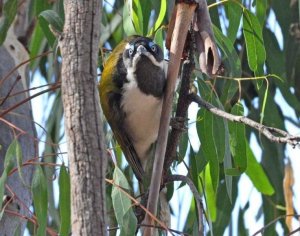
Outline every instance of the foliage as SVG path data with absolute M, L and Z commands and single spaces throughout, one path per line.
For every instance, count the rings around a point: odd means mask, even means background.
M 300 102 L 300 86 L 298 78 L 300 65 L 299 42 L 290 32 L 290 25 L 298 21 L 298 8 L 296 3 L 278 0 L 269 1 L 229 0 L 219 1 L 209 0 L 210 12 L 216 41 L 219 47 L 225 69 L 225 75 L 210 79 L 196 70 L 192 79 L 202 98 L 223 110 L 236 115 L 245 115 L 268 126 L 286 129 L 287 121 L 299 127 Z M 246 221 L 246 213 L 250 208 L 250 196 L 246 197 L 246 205 L 242 206 L 238 200 L 244 192 L 238 184 L 242 176 L 248 176 L 252 184 L 262 198 L 262 203 L 256 205 L 257 221 L 263 218 L 265 226 L 285 213 L 285 204 L 283 184 L 285 160 L 289 158 L 286 153 L 286 145 L 272 143 L 255 131 L 241 124 L 234 123 L 218 117 L 199 107 L 196 117 L 189 117 L 196 121 L 197 137 L 201 143 L 200 147 L 194 147 L 191 132 L 184 134 L 179 145 L 179 158 L 187 162 L 191 178 L 204 200 L 210 234 L 221 235 L 235 224 L 236 236 L 252 230 Z M 50 91 L 46 103 L 51 105 L 42 125 L 46 131 L 42 136 L 46 144 L 42 151 L 41 166 L 37 165 L 32 184 L 34 214 L 37 220 L 34 228 L 30 222 L 28 228 L 31 234 L 44 235 L 47 227 L 68 236 L 70 228 L 70 181 L 67 167 L 60 162 L 68 163 L 59 156 L 60 149 L 58 145 L 63 140 L 61 123 L 63 114 L 59 91 Z M 100 45 L 112 49 L 125 37 L 132 34 L 139 34 L 154 37 L 159 45 L 163 45 L 166 33 L 165 28 L 172 10 L 170 1 L 127 0 L 104 2 Z M 131 235 L 133 230 L 125 227 L 129 224 L 137 224 L 132 209 L 132 203 L 120 189 L 124 189 L 129 193 L 134 193 L 135 185 L 131 171 L 125 165 L 120 150 L 113 139 L 106 123 L 104 128 L 108 135 L 107 143 L 121 168 L 110 166 L 108 178 L 112 178 L 112 170 L 114 169 L 113 179 L 118 186 L 108 187 L 107 194 L 109 212 L 111 227 L 119 225 L 123 235 Z M 32 58 L 45 52 L 57 50 L 57 36 L 61 32 L 64 19 L 62 1 L 31 0 L 30 9 L 30 19 L 36 23 L 27 46 Z M 58 83 L 61 59 L 58 51 L 32 60 L 29 66 L 33 77 L 37 77 L 41 84 L 49 84 Z M 16 139 L 11 145 L 5 158 L 4 171 L 0 178 L 0 196 L 3 196 L 6 180 L 14 166 L 22 169 L 18 143 Z M 195 205 L 192 199 L 186 220 L 179 213 L 175 218 L 185 222 L 183 231 L 195 235 L 197 225 Z M 4 20 L 0 25 L 1 44 L 16 12 L 8 10 L 18 1 L 5 1 Z M 297 119 L 285 113 L 285 107 L 275 98 L 281 93 L 285 101 L 293 110 Z M 275 222 L 263 232 L 266 236 L 278 234 Z M 60 166 L 58 189 L 53 187 L 52 176 L 56 177 L 56 169 L 52 166 Z M 276 221 L 285 234 L 288 232 L 283 218 Z M 282 30 L 282 40 L 273 25 Z M 60 195 L 57 206 L 54 199 L 58 191 Z M 251 140 L 258 140 L 258 146 L 253 147 Z M 255 156 L 256 149 L 261 149 L 261 156 Z M 233 215 L 234 208 L 238 209 L 238 217 Z M 101 69 L 104 56 L 98 60 Z M 176 194 L 177 189 L 168 192 Z M 277 20 L 272 23 L 273 15 Z M 174 167 L 181 162 L 174 162 Z M 41 128 L 37 126 L 39 133 Z

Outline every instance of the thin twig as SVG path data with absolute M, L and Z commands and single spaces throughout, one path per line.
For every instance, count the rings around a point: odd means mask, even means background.
M 295 233 L 300 231 L 300 227 L 297 228 L 289 233 L 288 232 L 287 236 L 291 236 L 291 235 L 295 234 Z
M 204 226 L 203 221 L 204 223 L 203 217 L 204 213 L 204 209 L 201 196 L 200 195 L 197 189 L 191 179 L 190 180 L 187 176 L 179 175 L 169 175 L 171 176 L 167 176 L 165 180 L 165 183 L 168 183 L 176 181 L 182 181 L 186 183 L 189 187 L 197 203 L 197 207 L 199 219 L 199 225 L 198 232 L 200 236 L 203 236 L 204 234 Z
M 60 88 L 60 83 L 56 85 L 55 85 L 48 89 L 46 89 L 27 98 L 17 103 L 9 108 L 5 110 L 1 113 L 0 112 L 0 117 L 2 117 L 7 114 L 11 111 L 15 109 L 21 105 L 40 95 L 47 92 L 52 91 L 58 88 Z
M 22 76 L 18 75 L 15 80 L 13 84 L 7 94 L 1 102 L 0 105 L 1 107 L 10 95 L 13 89 L 16 85 L 18 82 L 19 80 L 20 82 L 21 77 Z
M 220 117 L 222 117 L 230 121 L 235 122 L 242 123 L 257 130 L 267 138 L 271 141 L 279 143 L 286 143 L 291 145 L 294 147 L 299 146 L 300 140 L 300 136 L 296 136 L 292 135 L 285 131 L 273 127 L 269 127 L 257 122 L 250 119 L 244 116 L 239 116 L 228 113 L 214 106 L 210 103 L 206 101 L 194 93 L 193 93 L 189 95 L 191 101 L 195 102 L 200 106 L 204 108 L 214 114 Z
M 148 214 L 146 215 L 149 215 L 153 221 L 153 222 L 156 221 L 164 230 L 168 232 L 169 230 L 167 226 L 162 222 L 158 219 L 157 219 L 155 215 L 154 215 L 138 201 L 133 197 L 119 185 L 114 182 L 114 180 L 112 180 L 105 178 L 105 181 L 110 184 L 115 186 L 116 187 L 131 200 L 134 204 L 134 205 L 138 206 Z
M 278 221 L 279 220 L 283 218 L 290 217 L 299 217 L 300 215 L 296 215 L 296 214 L 294 215 L 283 215 L 279 216 L 267 224 L 252 235 L 253 236 L 255 236 L 259 234 L 259 233 L 263 233 L 266 228 L 267 228 Z
M 163 227 L 156 225 L 139 224 L 138 224 L 137 226 L 140 227 L 149 227 L 158 229 L 162 230 L 166 230 Z M 186 236 L 190 235 L 183 232 L 176 230 L 168 228 L 168 229 L 170 232 L 175 233 L 179 235 Z M 121 228 L 118 226 L 114 226 L 116 227 L 110 227 L 106 230 L 110 232 L 111 231 L 115 231 Z
M 11 97 L 26 93 L 27 92 L 31 91 L 45 87 L 48 87 L 56 85 L 58 83 L 60 83 L 60 81 L 52 83 L 42 85 L 40 86 L 32 87 L 28 89 L 21 90 L 14 93 L 10 93 L 9 96 L 10 99 Z M 1 103 L 3 103 L 3 100 L 6 98 L 0 98 Z
M 48 51 L 46 52 L 45 52 L 39 55 L 33 57 L 29 59 L 22 62 L 16 66 L 5 76 L 0 80 L 0 88 L 4 82 L 16 71 L 22 66 L 36 59 L 47 55 L 53 52 L 54 51 Z

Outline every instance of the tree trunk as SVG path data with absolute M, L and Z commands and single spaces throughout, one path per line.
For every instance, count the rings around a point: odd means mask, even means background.
M 27 1 L 25 1 L 19 6 L 17 15 L 13 25 L 11 25 L 9 31 L 3 44 L 0 48 L 0 113 L 28 97 L 27 91 L 16 96 L 7 96 L 9 92 L 13 93 L 23 91 L 27 89 L 28 77 L 28 71 L 25 65 L 19 68 L 7 78 L 8 73 L 15 68 L 20 63 L 28 59 L 29 56 L 24 46 L 20 43 L 18 39 L 23 37 L 28 26 L 27 15 Z M 22 168 L 22 181 L 17 171 L 8 177 L 5 191 L 6 199 L 11 203 L 5 207 L 5 211 L 0 223 L 0 235 L 23 235 L 27 222 L 26 217 L 31 217 L 32 213 L 28 210 L 32 203 L 31 192 L 29 187 L 31 183 L 34 167 L 31 165 Z M 3 173 L 4 160 L 7 149 L 14 139 L 17 139 L 21 146 L 23 163 L 30 159 L 37 157 L 38 153 L 36 139 L 36 133 L 32 113 L 31 104 L 28 102 L 18 107 L 2 117 L 0 121 L 0 174 Z M 4 97 L 7 97 L 4 102 L 3 99 Z
M 72 235 L 106 235 L 105 198 L 105 189 L 106 151 L 103 144 L 103 138 L 102 123 L 100 117 L 100 112 L 99 97 L 96 83 L 97 71 L 98 45 L 99 41 L 101 1 L 97 0 L 83 0 L 79 1 L 71 0 L 64 0 L 65 16 L 65 20 L 64 31 L 60 43 L 62 58 L 62 96 L 65 115 L 65 130 L 67 137 L 68 153 L 70 165 L 71 185 Z

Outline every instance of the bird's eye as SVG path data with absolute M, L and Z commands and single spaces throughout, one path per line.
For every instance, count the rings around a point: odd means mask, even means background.
M 152 51 L 155 52 L 157 51 L 157 49 L 156 45 L 152 45 L 151 48 Z
M 134 51 L 132 51 L 134 50 L 130 48 L 131 49 L 128 49 L 129 56 L 130 55 L 132 55 Z

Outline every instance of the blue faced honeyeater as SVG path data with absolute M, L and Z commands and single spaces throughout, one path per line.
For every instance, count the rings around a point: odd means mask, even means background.
M 100 99 L 103 112 L 129 164 L 132 168 L 138 180 L 142 181 L 145 167 L 149 158 L 153 155 L 151 148 L 157 139 L 166 79 L 164 67 L 164 60 L 163 53 L 160 47 L 149 38 L 140 36 L 131 36 L 120 43 L 113 51 L 105 63 L 101 78 L 99 85 Z

